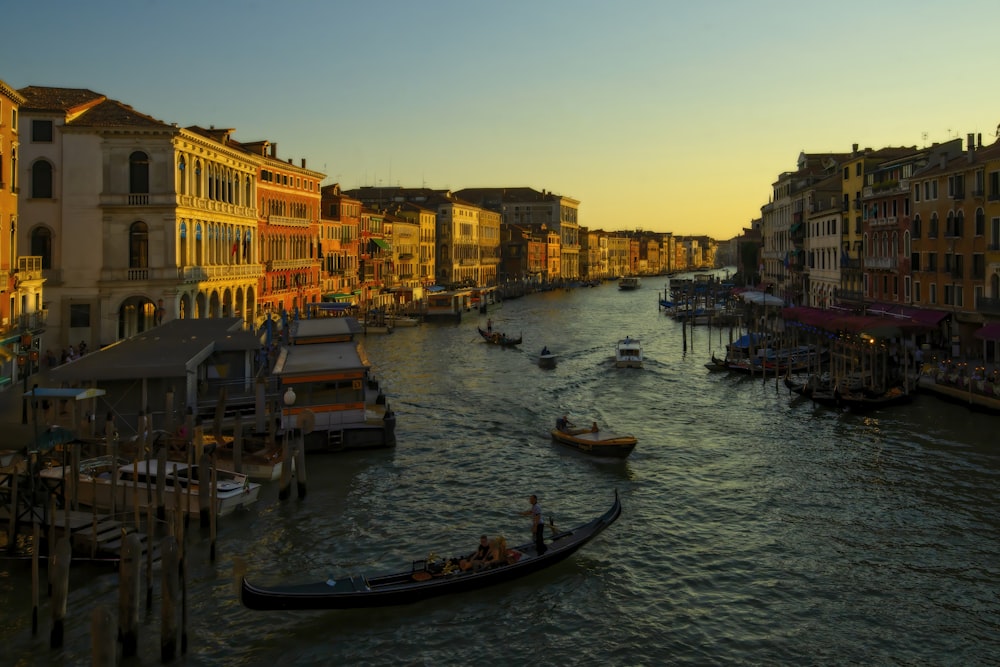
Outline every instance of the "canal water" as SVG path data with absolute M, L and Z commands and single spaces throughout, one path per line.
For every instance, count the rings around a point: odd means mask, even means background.
M 495 330 L 524 337 L 520 348 L 503 349 L 483 344 L 474 327 L 487 319 L 472 311 L 460 323 L 430 324 L 366 338 L 369 356 L 399 418 L 396 449 L 309 458 L 307 497 L 279 501 L 276 485 L 267 488 L 256 508 L 221 521 L 216 562 L 196 527 L 188 542 L 187 653 L 178 665 L 443 665 L 559 663 L 578 665 L 745 664 L 995 664 L 1000 651 L 1000 461 L 996 419 L 920 396 L 913 405 L 862 416 L 831 411 L 790 396 L 781 383 L 708 372 L 703 364 L 728 341 L 729 332 L 697 328 L 685 343 L 680 325 L 657 311 L 657 297 L 666 279 L 646 279 L 641 290 L 620 293 L 614 284 L 550 292 L 508 301 L 490 313 Z M 235 594 L 235 562 L 244 561 L 250 579 L 265 584 L 399 570 L 432 551 L 444 557 L 474 550 L 480 533 L 502 534 L 516 543 L 529 540 L 528 496 L 534 492 L 559 527 L 580 524 L 609 508 L 617 489 L 624 505 L 621 519 L 569 561 L 515 583 L 398 608 L 331 612 L 252 612 L 241 607 Z M 116 608 L 115 571 L 91 565 L 74 568 L 64 649 L 48 648 L 48 606 L 43 604 L 40 636 L 31 636 L 30 567 L 26 561 L 0 560 L 0 647 L 13 665 L 89 664 L 89 614 L 96 604 Z M 563 412 L 572 420 L 638 436 L 638 447 L 626 461 L 596 460 L 551 443 L 547 430 Z M 643 369 L 613 368 L 614 343 L 627 335 L 642 339 L 647 360 Z M 143 615 L 142 654 L 127 664 L 159 665 L 159 612 Z M 535 357 L 544 345 L 559 356 L 556 369 L 539 369 Z

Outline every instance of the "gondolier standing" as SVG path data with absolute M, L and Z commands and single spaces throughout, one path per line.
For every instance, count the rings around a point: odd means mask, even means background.
M 532 515 L 532 528 L 535 539 L 536 552 L 540 556 L 544 554 L 547 549 L 544 543 L 544 524 L 542 520 L 542 511 L 536 495 L 532 494 L 528 499 L 531 504 L 531 508 L 520 513 L 522 515 Z

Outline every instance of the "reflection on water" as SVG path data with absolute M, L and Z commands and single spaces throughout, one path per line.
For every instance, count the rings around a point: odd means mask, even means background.
M 657 311 L 657 279 L 646 279 L 641 290 L 620 293 L 613 284 L 537 295 L 505 303 L 490 313 L 495 329 L 524 336 L 519 349 L 483 345 L 474 326 L 486 317 L 472 311 L 461 324 L 430 324 L 366 338 L 369 355 L 400 421 L 395 450 L 310 458 L 308 497 L 281 502 L 270 486 L 255 509 L 221 523 L 217 563 L 209 563 L 206 539 L 191 540 L 188 596 L 191 664 L 472 664 L 490 655 L 522 663 L 544 655 L 567 655 L 576 664 L 836 663 L 983 664 L 1000 649 L 999 570 L 995 556 L 1000 533 L 995 419 L 920 396 L 914 404 L 864 417 L 832 411 L 791 396 L 781 383 L 708 372 L 703 365 L 729 338 L 729 331 L 689 330 L 686 352 L 679 325 Z M 265 613 L 245 611 L 233 598 L 232 559 L 244 558 L 251 577 L 265 583 L 401 569 L 426 554 L 471 551 L 482 531 L 526 542 L 530 525 L 519 514 L 533 492 L 560 526 L 571 526 L 605 510 L 618 488 L 625 508 L 620 521 L 566 563 L 514 584 L 402 608 L 330 613 Z M 88 663 L 87 612 L 96 603 L 115 605 L 115 576 L 105 570 L 90 570 L 73 583 L 66 651 L 50 652 L 46 635 L 31 639 L 27 565 L 8 561 L 0 571 L 1 635 L 25 664 Z M 596 460 L 550 442 L 548 430 L 560 414 L 638 436 L 639 445 L 626 461 Z M 626 335 L 643 340 L 645 369 L 614 369 L 614 343 Z M 150 648 L 138 663 L 158 664 L 158 614 L 143 626 Z M 560 358 L 556 369 L 538 369 L 536 355 L 545 345 Z

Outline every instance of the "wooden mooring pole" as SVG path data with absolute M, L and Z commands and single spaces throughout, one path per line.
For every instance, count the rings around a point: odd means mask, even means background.
M 71 556 L 71 546 L 68 536 L 59 539 L 51 559 L 54 563 L 49 567 L 51 577 L 53 575 L 51 604 L 52 618 L 52 627 L 50 633 L 50 648 L 59 648 L 63 646 L 64 636 L 64 627 L 67 605 Z
M 125 537 L 122 546 L 119 574 L 119 633 L 121 640 L 123 657 L 131 657 L 137 655 L 138 643 L 140 585 L 140 570 L 142 545 L 139 535 L 133 532 Z
M 170 662 L 176 657 L 178 633 L 177 614 L 179 568 L 179 551 L 177 539 L 172 535 L 168 535 L 161 541 L 161 621 L 160 646 L 161 662 Z

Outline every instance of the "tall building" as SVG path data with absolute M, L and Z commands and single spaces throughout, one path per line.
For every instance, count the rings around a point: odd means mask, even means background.
M 579 201 L 544 190 L 539 191 L 526 187 L 492 188 L 466 188 L 456 192 L 455 196 L 501 214 L 501 224 L 530 225 L 544 224 L 558 233 L 560 248 L 559 255 L 560 277 L 567 279 L 580 279 L 580 248 Z
M 180 128 L 139 112 L 129 106 L 87 89 L 28 87 L 22 90 L 21 124 L 27 131 L 17 168 L 24 187 L 19 202 L 23 223 L 18 230 L 18 241 L 41 259 L 50 339 L 57 347 L 83 343 L 91 349 L 131 336 L 172 318 L 240 317 L 250 326 L 263 317 L 260 300 L 262 290 L 286 307 L 305 300 L 304 287 L 317 282 L 316 255 L 320 175 L 257 151 L 264 143 L 242 144 L 233 140 L 229 129 Z M 266 244 L 271 266 L 265 273 L 262 244 Z
M 0 387 L 26 377 L 39 362 L 39 335 L 44 331 L 45 319 L 41 257 L 28 255 L 26 246 L 18 243 L 19 211 L 18 198 L 20 187 L 18 168 L 20 149 L 19 129 L 20 123 L 20 108 L 26 101 L 22 95 L 0 80 L 0 229 L 5 230 L 0 236 L 0 352 Z

